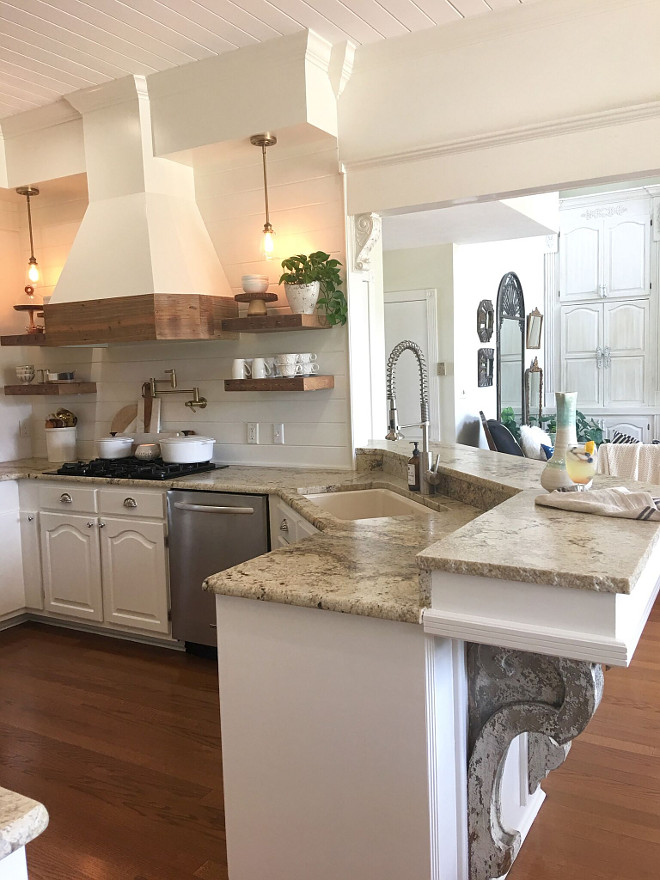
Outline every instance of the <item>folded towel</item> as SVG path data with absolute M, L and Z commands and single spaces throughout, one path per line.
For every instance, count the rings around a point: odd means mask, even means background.
M 592 490 L 578 492 L 554 491 L 548 494 L 535 497 L 535 503 L 538 505 L 590 514 L 639 520 L 660 521 L 660 498 L 654 498 L 650 493 L 643 491 L 630 491 L 623 487 Z
M 638 474 L 637 479 L 641 481 L 660 485 L 660 445 L 648 444 L 639 444 Z
M 599 473 L 612 475 L 627 479 L 637 480 L 640 450 L 641 444 L 615 444 L 607 443 L 600 446 L 598 452 L 598 469 Z

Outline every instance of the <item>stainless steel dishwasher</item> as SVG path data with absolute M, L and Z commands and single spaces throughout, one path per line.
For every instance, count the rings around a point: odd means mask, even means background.
M 231 494 L 225 493 L 174 489 L 167 492 L 171 605 L 172 611 L 172 635 L 190 645 L 216 646 L 215 596 L 202 590 L 202 582 L 207 576 L 268 552 L 268 501 L 266 495 Z

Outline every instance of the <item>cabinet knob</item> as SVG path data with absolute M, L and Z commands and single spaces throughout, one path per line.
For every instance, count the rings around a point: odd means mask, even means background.
M 27 517 L 27 521 L 30 522 L 32 522 L 34 520 L 34 516 L 32 515 L 28 515 Z
M 59 502 L 65 504 L 69 504 L 73 503 L 73 500 L 71 495 L 68 492 L 64 492 L 60 497 Z
M 100 529 L 105 527 L 106 525 L 106 523 L 102 521 L 100 521 L 99 524 L 98 523 Z
M 123 502 L 123 506 L 126 508 L 135 508 L 137 507 L 137 503 L 135 499 L 131 497 L 126 497 Z
M 88 521 L 86 525 L 87 525 L 87 528 L 93 528 L 95 524 L 94 521 Z
M 284 532 L 288 532 L 289 531 L 289 527 L 286 518 L 283 518 L 280 525 L 279 530 Z

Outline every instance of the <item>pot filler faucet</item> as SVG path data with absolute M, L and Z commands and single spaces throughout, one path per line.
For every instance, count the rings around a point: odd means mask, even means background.
M 410 340 L 403 340 L 396 345 L 390 354 L 387 362 L 386 375 L 386 386 L 388 402 L 388 413 L 389 429 L 385 439 L 390 440 L 396 440 L 404 438 L 399 428 L 420 426 L 422 430 L 422 446 L 420 468 L 420 492 L 425 495 L 434 494 L 437 478 L 437 468 L 439 464 L 439 455 L 435 468 L 431 471 L 431 465 L 429 447 L 429 431 L 430 421 L 429 414 L 427 369 L 423 352 L 419 345 Z M 394 370 L 401 354 L 406 350 L 411 351 L 417 360 L 420 377 L 420 423 L 399 426 L 396 402 Z
M 194 413 L 197 408 L 206 408 L 207 404 L 207 399 L 201 396 L 197 385 L 191 389 L 179 389 L 177 386 L 177 379 L 175 369 L 164 370 L 170 377 L 169 379 L 170 388 L 166 389 L 157 388 L 157 384 L 168 380 L 158 380 L 154 378 L 150 378 L 143 386 L 142 397 L 156 397 L 165 394 L 193 394 L 192 399 L 185 401 L 185 405 L 191 408 Z

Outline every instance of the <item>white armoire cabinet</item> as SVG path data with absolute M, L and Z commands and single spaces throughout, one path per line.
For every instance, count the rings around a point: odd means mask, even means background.
M 608 437 L 616 430 L 624 430 L 643 440 L 650 440 L 658 385 L 656 355 L 651 341 L 657 337 L 656 289 L 657 261 L 652 249 L 659 247 L 652 234 L 652 199 L 643 189 L 565 200 L 561 203 L 559 246 L 559 283 L 552 300 L 555 319 L 554 371 L 556 390 L 577 390 L 579 409 L 602 424 Z

